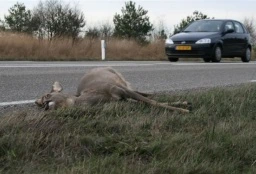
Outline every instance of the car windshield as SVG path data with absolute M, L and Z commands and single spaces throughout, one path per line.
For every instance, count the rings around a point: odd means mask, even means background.
M 221 26 L 223 22 L 224 21 L 210 20 L 203 20 L 199 21 L 196 21 L 189 25 L 183 32 L 219 32 L 221 30 Z

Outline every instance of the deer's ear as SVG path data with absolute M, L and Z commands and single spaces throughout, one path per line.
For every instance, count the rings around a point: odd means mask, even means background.
M 51 92 L 61 92 L 63 89 L 61 85 L 57 80 L 56 82 L 54 82 L 53 86 L 52 84 L 52 88 Z

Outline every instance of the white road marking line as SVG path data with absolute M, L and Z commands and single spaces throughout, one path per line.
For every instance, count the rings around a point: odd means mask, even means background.
M 52 67 L 50 68 L 55 67 L 97 67 L 114 66 L 118 66 L 122 67 L 127 66 L 151 66 L 155 64 L 112 64 L 114 65 L 110 64 L 106 65 L 92 64 L 88 65 L 76 64 L 55 64 L 57 65 L 51 64 L 46 65 L 48 64 L 41 65 L 39 64 L 30 65 L 26 64 L 22 65 L 13 65 L 7 64 L 5 65 L 0 65 L 0 68 L 24 68 L 22 67 L 27 68 L 37 68 Z
M 94 63 L 92 64 L 88 64 L 81 62 L 80 64 L 78 63 L 62 63 L 58 64 L 56 63 L 48 64 L 50 63 L 42 64 L 37 63 L 33 64 L 27 64 L 29 63 L 23 64 L 15 64 L 6 63 L 0 64 L 0 68 L 45 68 L 50 67 L 48 68 L 57 67 L 104 67 L 109 66 L 118 67 L 116 66 L 122 67 L 129 66 L 133 67 L 140 66 L 145 66 L 164 65 L 175 65 L 182 66 L 201 65 L 208 65 L 206 66 L 216 65 L 255 65 L 256 63 L 255 61 L 245 64 L 246 63 L 234 62 L 214 63 L 194 62 L 179 62 L 175 63 L 169 62 L 163 62 L 155 61 L 157 62 L 138 63 L 129 63 L 114 61 L 116 62 L 104 62 L 107 64 L 98 64 Z
M 253 82 L 251 83 L 256 82 L 256 80 L 252 80 L 249 82 Z
M 34 100 L 25 100 L 23 101 L 19 101 L 5 102 L 0 103 L 0 107 L 3 106 L 17 105 L 26 104 L 34 103 L 36 101 Z
M 185 66 L 190 65 L 209 65 L 207 66 L 214 65 L 255 65 L 255 62 L 247 63 L 248 64 L 243 63 L 239 63 L 235 62 L 231 63 L 224 63 L 226 62 L 222 63 L 205 63 L 201 62 L 200 64 L 200 62 L 196 63 L 191 63 L 193 62 L 189 63 L 170 63 L 173 65 L 187 65 Z

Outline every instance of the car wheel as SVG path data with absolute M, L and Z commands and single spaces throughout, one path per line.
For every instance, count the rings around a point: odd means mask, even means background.
M 176 62 L 180 59 L 178 58 L 176 58 L 168 57 L 169 61 L 172 62 Z
M 241 60 L 244 62 L 249 62 L 251 59 L 251 52 L 250 48 L 247 48 L 244 54 L 245 55 L 241 57 Z
M 211 60 L 211 58 L 209 57 L 205 57 L 203 58 L 204 62 L 210 62 Z
M 212 60 L 214 62 L 220 62 L 222 57 L 222 50 L 220 46 L 216 46 L 213 53 Z

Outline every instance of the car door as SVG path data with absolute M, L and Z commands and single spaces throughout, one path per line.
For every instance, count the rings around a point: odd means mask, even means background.
M 232 21 L 229 21 L 224 24 L 223 35 L 222 39 L 223 41 L 223 55 L 226 56 L 233 56 L 235 53 L 236 46 L 235 43 L 236 32 L 228 33 L 228 29 L 229 30 L 233 29 L 235 31 L 234 25 Z
M 247 44 L 247 36 L 244 29 L 240 23 L 236 21 L 234 21 L 235 31 L 236 34 L 235 39 L 236 44 L 234 45 L 236 46 L 235 50 L 235 54 L 238 56 L 242 55 L 245 51 Z

